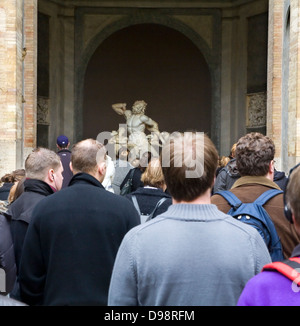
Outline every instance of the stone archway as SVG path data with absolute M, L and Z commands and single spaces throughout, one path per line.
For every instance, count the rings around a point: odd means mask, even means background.
M 118 123 L 124 123 L 124 119 L 111 110 L 111 104 L 117 102 L 127 102 L 129 110 L 134 100 L 145 100 L 148 104 L 146 114 L 159 123 L 160 131 L 165 130 L 169 132 L 177 131 L 196 130 L 211 134 L 211 80 L 209 68 L 203 55 L 193 43 L 181 33 L 168 27 L 157 24 L 136 24 L 120 30 L 116 32 L 103 41 L 90 59 L 85 75 L 83 101 L 83 138 L 92 137 L 96 138 L 98 133 L 118 129 Z
M 78 28 L 75 32 L 76 38 L 75 65 L 76 69 L 75 76 L 75 114 L 76 118 L 74 128 L 77 139 L 83 138 L 83 113 L 84 91 L 85 78 L 89 63 L 97 49 L 110 37 L 119 31 L 132 26 L 141 24 L 153 24 L 167 27 L 181 34 L 199 51 L 200 55 L 206 63 L 209 71 L 210 78 L 209 82 L 211 87 L 211 120 L 210 125 L 206 130 L 211 131 L 211 137 L 218 148 L 219 143 L 220 125 L 220 56 L 221 52 L 220 31 L 220 16 L 218 12 L 206 10 L 207 11 L 183 11 L 183 16 L 172 16 L 169 11 L 160 10 L 160 12 L 148 10 L 134 10 L 134 13 L 130 14 L 131 10 L 125 11 L 123 16 L 116 14 L 124 12 L 120 10 L 112 12 L 114 13 L 104 11 L 106 16 L 102 15 L 101 20 L 98 16 L 98 23 L 96 23 L 96 15 L 86 9 L 77 15 L 76 26 L 83 26 L 87 19 L 95 19 L 95 22 L 90 24 L 95 30 L 92 37 L 87 33 L 87 30 L 91 31 L 91 27 Z M 197 22 L 192 20 L 193 24 L 187 24 L 186 20 L 196 14 L 197 16 Z M 209 29 L 202 39 L 201 32 L 207 25 Z M 132 104 L 128 99 L 128 105 Z M 99 13 L 103 13 L 102 9 Z M 213 26 L 212 30 L 209 26 Z

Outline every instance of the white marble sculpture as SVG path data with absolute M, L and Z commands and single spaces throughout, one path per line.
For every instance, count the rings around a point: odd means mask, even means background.
M 156 122 L 145 114 L 147 103 L 142 100 L 134 101 L 131 111 L 126 108 L 126 103 L 116 103 L 112 105 L 113 110 L 118 114 L 124 116 L 126 120 L 126 128 L 120 127 L 118 131 L 112 131 L 112 137 L 109 142 L 115 145 L 115 150 L 118 151 L 118 149 L 126 144 L 130 152 L 130 160 L 134 160 L 146 151 L 151 151 L 153 155 L 158 155 L 158 147 L 166 141 L 168 134 L 167 132 L 160 133 L 157 122 Z M 145 130 L 149 130 L 150 134 L 146 135 Z M 128 139 L 127 136 L 127 131 L 128 133 Z

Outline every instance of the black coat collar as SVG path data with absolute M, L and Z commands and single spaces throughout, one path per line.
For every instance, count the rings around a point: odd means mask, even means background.
M 78 183 L 85 184 L 87 183 L 104 189 L 103 185 L 94 177 L 92 175 L 85 173 L 81 172 L 76 174 L 75 174 L 70 181 L 69 186 L 71 186 Z
M 33 192 L 41 194 L 46 196 L 51 194 L 55 192 L 54 191 L 46 182 L 40 180 L 34 179 L 26 179 L 24 183 L 24 191 L 27 192 Z

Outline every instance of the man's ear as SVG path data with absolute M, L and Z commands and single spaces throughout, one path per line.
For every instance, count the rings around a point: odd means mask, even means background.
M 106 162 L 100 162 L 98 165 L 98 170 L 99 174 L 103 176 L 104 178 L 106 171 Z
M 72 162 L 70 160 L 69 166 L 72 173 L 74 173 L 73 170 Z
M 269 173 L 274 173 L 275 171 L 275 164 L 273 159 L 271 162 L 270 160 L 269 167 Z
M 54 181 L 54 170 L 53 169 L 49 169 L 48 171 L 47 178 L 48 178 L 50 182 Z

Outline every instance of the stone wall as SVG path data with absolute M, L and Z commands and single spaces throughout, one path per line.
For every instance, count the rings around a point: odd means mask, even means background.
M 35 145 L 36 139 L 35 131 L 36 125 L 35 107 L 36 97 L 36 31 L 37 23 L 36 19 L 37 7 L 37 2 L 33 0 L 20 1 L 4 0 L 0 2 L 0 45 L 1 49 L 0 54 L 0 115 L 1 119 L 0 130 L 0 175 L 7 173 L 24 166 L 24 160 Z
M 16 168 L 21 166 L 21 161 L 22 123 L 22 81 L 21 77 L 22 71 L 22 14 L 23 10 L 21 0 L 16 5 L 16 1 L 6 0 L 0 3 L 0 93 L 0 115 L 1 119 L 0 128 L 0 176 L 6 172 L 10 172 Z
M 268 135 L 274 140 L 276 148 L 276 154 L 277 168 L 286 172 L 298 162 L 300 158 L 300 140 L 299 117 L 300 109 L 299 104 L 299 71 L 299 51 L 300 47 L 299 30 L 299 2 L 295 0 L 271 0 L 269 10 L 269 38 L 268 47 L 269 51 L 268 66 L 268 70 L 267 131 Z

